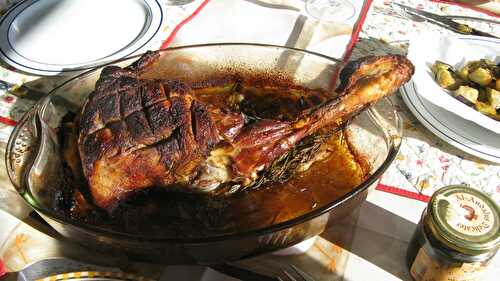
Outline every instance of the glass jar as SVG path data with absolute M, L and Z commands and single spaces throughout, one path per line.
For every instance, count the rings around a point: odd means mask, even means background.
M 473 281 L 480 280 L 490 261 L 496 253 L 500 243 L 499 206 L 487 195 L 475 189 L 464 186 L 447 186 L 435 192 L 422 216 L 408 247 L 407 256 L 407 262 L 412 278 L 416 281 Z

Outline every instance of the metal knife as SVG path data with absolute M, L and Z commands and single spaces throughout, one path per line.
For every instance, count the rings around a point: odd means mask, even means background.
M 407 6 L 397 3 L 393 3 L 405 12 L 415 17 L 420 18 L 431 23 L 444 27 L 458 33 L 466 35 L 472 35 L 488 37 L 495 38 L 500 38 L 494 35 L 475 29 L 466 24 L 460 23 L 443 16 L 420 10 Z

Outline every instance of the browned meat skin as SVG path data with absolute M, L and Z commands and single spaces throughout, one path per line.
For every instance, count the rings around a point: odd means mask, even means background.
M 232 146 L 239 148 L 240 152 L 234 156 L 234 162 L 233 167 L 236 173 L 242 175 L 249 175 L 252 171 L 266 169 L 273 161 L 296 144 L 305 137 L 328 125 L 339 125 L 345 121 L 343 118 L 358 111 L 385 96 L 391 94 L 410 79 L 414 72 L 413 65 L 406 58 L 399 56 L 388 56 L 384 57 L 368 57 L 353 62 L 344 69 L 340 76 L 342 81 L 337 90 L 341 95 L 340 99 L 330 101 L 310 112 L 305 112 L 296 122 L 286 122 L 270 120 L 264 120 L 256 123 L 242 131 Z
M 231 140 L 243 126 L 244 118 L 241 113 L 225 112 L 217 108 L 213 108 L 193 99 L 188 88 L 180 82 L 145 80 L 137 79 L 138 69 L 133 66 L 123 69 L 113 67 L 105 68 L 93 92 L 83 107 L 80 122 L 78 143 L 84 174 L 88 181 L 95 204 L 105 209 L 112 208 L 114 204 L 123 199 L 130 193 L 151 186 L 187 185 L 196 176 L 198 167 L 215 145 L 224 139 Z M 135 65 L 145 65 L 143 61 Z M 147 56 L 146 61 L 152 60 Z
M 200 192 L 209 191 L 226 182 L 240 182 L 244 185 L 256 178 L 258 172 L 266 168 L 277 158 L 305 137 L 328 125 L 343 123 L 343 118 L 393 92 L 413 75 L 413 66 L 406 58 L 397 56 L 372 57 L 347 65 L 341 74 L 342 81 L 340 90 L 342 97 L 338 100 L 328 102 L 316 109 L 305 112 L 297 121 L 260 120 L 247 125 L 243 113 L 217 108 L 209 104 L 196 100 L 188 86 L 176 81 L 138 79 L 139 73 L 156 60 L 154 53 L 150 53 L 128 68 L 109 67 L 104 69 L 94 91 L 82 108 L 79 129 L 78 146 L 84 172 L 95 204 L 110 212 L 116 204 L 133 193 L 151 187 Z M 214 161 L 221 158 L 225 161 Z
M 131 191 L 153 186 L 168 186 L 172 184 L 185 185 L 196 176 L 198 167 L 215 145 L 224 139 L 232 139 L 243 126 L 244 119 L 241 114 L 227 113 L 220 111 L 209 112 L 207 106 L 195 100 L 180 85 L 154 81 L 139 81 L 137 88 L 114 92 L 104 88 L 108 94 L 96 99 L 97 94 L 102 93 L 96 91 L 85 106 L 82 116 L 82 123 L 79 139 L 79 146 L 85 176 L 87 177 L 95 203 L 105 209 Z M 91 125 L 87 127 L 82 124 Z

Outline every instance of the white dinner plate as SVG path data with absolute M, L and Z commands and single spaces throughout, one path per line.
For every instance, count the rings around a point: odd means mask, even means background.
M 441 88 L 435 80 L 435 76 L 430 69 L 430 65 L 434 64 L 437 60 L 442 61 L 459 69 L 467 62 L 487 58 L 497 63 L 500 63 L 500 39 L 474 36 L 439 35 L 441 34 L 428 33 L 430 34 L 420 34 L 411 39 L 407 57 L 415 64 L 415 73 L 412 78 L 416 86 L 419 96 L 429 102 L 453 113 L 476 124 L 494 132 L 500 135 L 500 122 L 485 115 L 468 106 L 451 95 L 448 91 Z
M 449 111 L 431 103 L 419 95 L 414 83 L 411 81 L 401 88 L 402 98 L 411 111 L 424 126 L 437 136 L 446 142 L 466 152 L 483 159 L 498 163 L 500 163 L 500 135 L 477 124 L 468 120 L 464 119 Z
M 15 68 L 28 73 L 39 75 L 54 75 L 81 71 L 95 67 L 106 62 L 122 58 L 135 53 L 148 43 L 158 32 L 163 20 L 163 14 L 160 3 L 156 0 L 27 0 L 21 2 L 10 9 L 0 20 L 0 58 Z

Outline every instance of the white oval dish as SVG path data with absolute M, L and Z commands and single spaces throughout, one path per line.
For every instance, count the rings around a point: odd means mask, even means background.
M 439 60 L 451 65 L 458 69 L 463 66 L 466 62 L 486 58 L 490 59 L 498 63 L 500 62 L 500 39 L 474 36 L 442 36 L 430 34 L 426 34 L 411 38 L 408 57 L 415 65 L 416 70 L 413 78 L 418 96 L 427 102 L 442 108 L 462 119 L 466 119 L 476 124 L 494 132 L 500 135 L 500 121 L 495 120 L 477 111 L 473 108 L 466 105 L 452 96 L 438 85 L 434 79 L 430 66 Z
M 157 33 L 163 21 L 163 13 L 160 3 L 156 0 L 29 0 L 21 2 L 10 9 L 0 20 L 0 58 L 10 65 L 19 70 L 36 75 L 56 75 L 82 71 L 133 54 L 147 44 Z
M 402 96 L 405 103 L 418 120 L 428 129 L 437 136 L 446 142 L 470 154 L 489 161 L 500 163 L 500 135 L 477 124 L 471 121 L 464 119 L 457 115 L 430 102 L 420 96 L 413 80 L 405 85 L 401 89 Z

